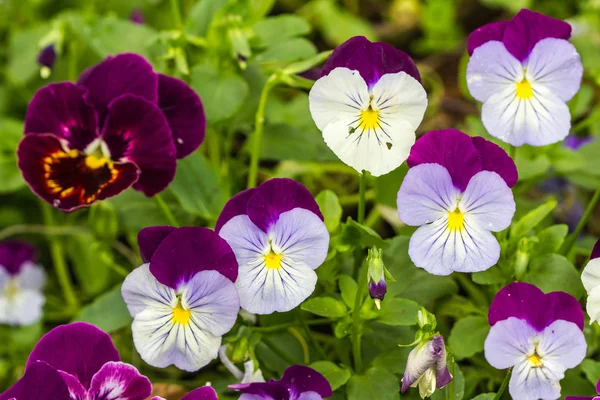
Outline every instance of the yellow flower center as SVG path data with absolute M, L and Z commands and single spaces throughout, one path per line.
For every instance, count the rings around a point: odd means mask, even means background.
M 13 298 L 18 294 L 19 290 L 19 286 L 16 281 L 15 279 L 11 279 L 8 284 L 5 290 L 5 296 L 9 298 L 9 299 Z
M 177 324 L 188 325 L 191 318 L 191 313 L 189 309 L 184 309 L 182 305 L 181 306 L 181 301 L 180 298 L 177 305 L 173 310 L 172 321 Z
M 517 83 L 516 86 L 516 96 L 522 99 L 528 99 L 532 97 L 533 96 L 533 92 L 531 84 L 525 79 L 521 80 L 523 81 Z
M 264 256 L 266 267 L 270 269 L 279 269 L 281 266 L 282 254 L 275 254 L 272 249 L 268 254 Z
M 359 124 L 359 128 L 363 130 L 375 130 L 380 125 L 379 116 L 379 111 L 373 110 L 370 105 L 369 108 L 365 110 L 361 111 L 360 121 Z
M 110 169 L 112 166 L 112 161 L 105 157 L 101 155 L 97 154 L 91 154 L 86 156 L 85 160 L 85 164 L 88 168 L 93 169 L 98 169 L 103 168 L 108 165 Z
M 464 229 L 464 213 L 462 213 L 457 207 L 455 210 L 449 213 L 448 218 L 448 229 L 452 231 L 456 230 L 461 231 Z
M 533 368 L 538 368 L 543 367 L 543 365 L 541 361 L 541 359 L 538 354 L 534 352 L 531 356 L 528 357 L 528 360 L 531 364 Z

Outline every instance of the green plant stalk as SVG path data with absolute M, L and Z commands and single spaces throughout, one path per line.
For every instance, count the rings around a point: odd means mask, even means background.
M 359 195 L 358 212 L 357 221 L 360 225 L 364 223 L 366 206 L 366 177 L 367 171 L 363 170 L 360 176 L 359 191 Z
M 352 342 L 354 365 L 355 373 L 362 373 L 362 355 L 361 350 L 362 322 L 360 317 L 360 313 L 362 305 L 362 297 L 367 284 L 367 269 L 363 267 L 363 271 L 360 275 L 360 279 L 358 281 L 358 286 L 354 306 L 353 313 L 352 336 Z
M 247 188 L 251 188 L 255 187 L 257 183 L 259 163 L 260 163 L 262 137 L 264 129 L 266 106 L 269 95 L 271 91 L 278 83 L 278 79 L 277 75 L 273 74 L 267 80 L 262 90 L 255 119 L 255 129 L 252 138 L 252 143 L 251 158 L 247 181 Z
M 159 207 L 170 224 L 175 227 L 180 227 L 179 223 L 170 209 L 165 201 L 160 194 L 156 194 L 153 198 Z
M 500 400 L 502 397 L 505 391 L 508 386 L 512 372 L 512 369 L 510 369 L 502 383 L 502 384 L 499 390 L 496 394 L 493 400 Z
M 67 226 L 54 226 L 38 225 L 34 224 L 30 225 L 22 224 L 24 225 L 14 225 L 0 231 L 0 241 L 12 236 L 23 234 L 44 234 L 49 236 L 52 235 L 75 235 L 89 233 L 89 230 L 84 228 Z
M 264 333 L 276 332 L 280 331 L 285 330 L 291 327 L 296 327 L 299 325 L 296 321 L 291 323 L 286 323 L 264 327 L 250 327 L 254 331 Z M 338 320 L 334 318 L 326 318 L 324 319 L 320 319 L 305 321 L 302 322 L 308 326 L 319 325 L 324 325 L 329 324 Z
M 578 237 L 582 232 L 590 217 L 593 213 L 600 199 L 600 187 L 595 192 L 586 209 L 583 216 L 578 223 L 574 231 L 567 239 L 561 248 L 560 253 L 567 256 L 570 251 L 574 245 Z
M 178 0 L 170 0 L 171 13 L 172 13 L 173 20 L 177 28 L 181 28 L 183 26 L 181 13 Z
M 450 383 L 447 388 L 446 397 L 447 400 L 454 400 L 455 394 L 455 361 L 453 356 L 450 356 L 450 372 L 452 376 L 452 381 L 451 379 Z

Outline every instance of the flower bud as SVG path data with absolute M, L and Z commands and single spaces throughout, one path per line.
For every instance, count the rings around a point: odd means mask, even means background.
M 40 74 L 43 79 L 47 79 L 50 75 L 56 59 L 56 53 L 54 43 L 46 46 L 39 52 L 38 56 L 37 61 L 41 68 L 40 70 Z
M 442 388 L 449 383 L 452 379 L 446 364 L 446 351 L 443 337 L 437 334 L 430 339 L 421 342 L 410 352 L 402 382 L 402 393 L 406 392 L 409 387 L 418 387 L 420 395 L 423 399 L 432 395 L 436 389 Z
M 380 308 L 380 302 L 383 301 L 387 290 L 387 286 L 385 280 L 385 267 L 382 258 L 383 250 L 374 247 L 369 250 L 367 258 L 369 293 L 372 300 L 373 298 L 378 309 Z

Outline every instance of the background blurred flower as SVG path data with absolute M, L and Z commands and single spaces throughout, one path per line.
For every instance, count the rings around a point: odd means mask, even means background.
M 600 240 L 598 240 L 595 245 L 591 253 L 589 261 L 582 272 L 581 279 L 587 293 L 587 301 L 586 310 L 590 318 L 590 322 L 600 321 Z
M 409 387 L 419 387 L 419 391 L 421 398 L 429 397 L 434 393 L 436 389 L 440 389 L 453 380 L 448 370 L 446 362 L 446 351 L 443 337 L 440 335 L 435 335 L 431 339 L 420 342 L 409 354 L 402 382 L 402 393 L 406 392 Z

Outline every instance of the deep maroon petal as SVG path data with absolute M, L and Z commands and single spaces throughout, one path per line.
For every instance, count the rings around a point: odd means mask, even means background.
M 277 381 L 272 380 L 268 382 L 258 382 L 246 384 L 241 384 L 229 385 L 228 387 L 233 390 L 248 394 L 252 394 L 262 396 L 266 399 L 281 400 L 288 400 L 290 396 L 288 389 L 285 385 Z
M 503 39 L 505 30 L 508 25 L 509 21 L 500 21 L 485 25 L 477 29 L 470 34 L 468 40 L 468 54 L 471 55 L 476 48 L 490 41 L 502 41 Z
M 247 189 L 237 194 L 230 199 L 225 205 L 216 222 L 215 231 L 218 233 L 224 224 L 235 216 L 247 214 L 247 206 L 248 202 L 256 189 L 252 187 L 251 189 Z
M 177 150 L 177 158 L 179 159 L 188 155 L 198 148 L 203 141 L 205 136 L 206 126 L 206 119 L 202 103 L 199 96 L 184 81 L 164 75 L 159 74 L 159 91 L 158 104 L 168 121 L 172 134 L 174 143 Z
M 174 178 L 176 167 L 176 151 L 167 121 L 160 109 L 151 103 L 139 97 L 131 95 L 125 95 L 113 101 L 109 106 L 109 110 L 102 136 L 110 150 L 112 159 L 132 162 L 137 165 L 141 172 L 139 179 L 134 185 L 134 189 L 143 192 L 147 197 L 163 191 Z
M 141 258 L 144 263 L 149 262 L 160 243 L 170 234 L 178 228 L 170 226 L 154 226 L 142 229 L 138 234 L 137 239 Z
M 9 274 L 15 275 L 19 273 L 24 263 L 30 261 L 35 261 L 36 257 L 36 251 L 30 244 L 20 241 L 7 241 L 0 243 L 0 266 L 7 270 Z
M 50 133 L 68 142 L 70 148 L 82 150 L 98 136 L 98 118 L 96 112 L 84 99 L 86 89 L 68 82 L 51 84 L 37 91 L 28 106 L 25 121 L 25 134 L 43 134 Z
M 124 53 L 114 56 L 110 56 L 105 60 L 91 69 L 86 70 L 79 78 L 78 83 L 88 88 L 88 92 L 86 96 L 87 101 L 94 106 L 98 113 L 101 121 L 106 117 L 110 103 L 115 99 L 123 95 L 128 94 L 139 96 L 152 103 L 157 105 L 158 97 L 158 77 L 149 63 L 141 56 L 131 53 Z
M 600 238 L 595 244 L 591 253 L 590 258 L 590 259 L 594 259 L 600 257 Z
M 387 291 L 387 286 L 384 280 L 381 280 L 381 281 L 377 283 L 373 281 L 369 282 L 369 293 L 371 298 L 373 299 L 377 299 L 381 301 L 383 301 L 386 293 Z
M 493 326 L 497 322 L 513 317 L 525 320 L 536 330 L 541 331 L 556 320 L 563 320 L 575 323 L 579 328 L 583 330 L 584 318 L 583 311 L 578 301 L 572 296 L 563 292 L 554 292 L 545 294 L 538 288 L 531 284 L 520 282 L 514 282 L 503 288 L 495 297 L 490 307 L 488 314 L 489 323 Z
M 308 367 L 299 365 L 294 365 L 289 367 L 285 370 L 280 382 L 289 387 L 293 393 L 316 392 L 322 397 L 325 398 L 332 396 L 332 390 L 330 385 L 326 378 L 318 372 Z
M 311 193 L 301 184 L 291 179 L 285 178 L 275 178 L 261 184 L 253 193 L 247 204 L 247 213 L 252 222 L 267 233 L 269 226 L 277 221 L 281 213 L 297 208 L 304 208 L 314 213 L 323 220 L 319 207 Z
M 21 141 L 17 150 L 18 164 L 24 179 L 35 193 L 41 198 L 53 206 L 64 211 L 71 211 L 118 194 L 134 184 L 138 180 L 139 170 L 137 166 L 130 162 L 115 162 L 95 155 L 87 156 L 79 150 L 74 150 L 65 151 L 58 138 L 51 134 L 37 134 L 35 135 L 26 135 Z
M 0 400 L 7 400 L 11 399 L 22 400 L 70 400 L 70 395 L 67 386 L 59 373 L 54 368 L 43 362 L 34 362 L 29 365 L 25 372 L 24 376 L 5 392 L 0 395 Z
M 403 71 L 411 76 L 420 82 L 420 75 L 413 60 L 405 53 L 384 42 L 370 42 L 366 37 L 358 36 L 349 39 L 337 47 L 333 52 L 324 65 L 321 76 L 328 75 L 334 68 L 343 67 L 358 71 L 369 87 L 375 84 L 383 74 L 394 73 Z
M 108 362 L 93 376 L 88 394 L 89 399 L 118 400 L 146 400 L 151 394 L 152 390 L 152 386 L 147 377 L 141 375 L 135 367 L 121 362 Z
M 482 170 L 482 164 L 480 154 L 469 136 L 462 132 L 455 129 L 447 129 L 443 130 L 436 130 L 428 132 L 415 142 L 411 150 L 407 163 L 410 168 L 420 164 L 431 163 L 435 163 L 441 165 L 447 169 L 451 176 L 455 186 L 462 191 L 465 190 L 472 176 L 473 176 Z
M 480 154 L 482 169 L 498 173 L 504 180 L 509 187 L 513 187 L 517 183 L 518 177 L 517 167 L 511 157 L 500 147 L 494 143 L 487 140 L 481 137 L 473 137 L 472 141 Z
M 540 13 L 532 11 L 523 8 L 510 22 L 506 28 L 504 34 L 503 42 L 508 51 L 520 61 L 524 61 L 529 55 L 536 44 L 543 39 L 548 38 L 555 38 L 569 40 L 571 33 L 571 26 L 566 22 L 546 16 Z
M 189 281 L 197 272 L 207 270 L 216 270 L 233 282 L 237 279 L 238 265 L 234 254 L 227 242 L 210 229 L 199 227 L 182 227 L 172 232 L 158 245 L 150 261 L 150 270 L 157 280 L 163 284 L 175 289 L 182 283 Z
M 197 388 L 186 395 L 180 400 L 218 400 L 215 390 L 209 386 L 203 386 L 205 387 Z
M 76 322 L 56 327 L 43 336 L 32 351 L 27 362 L 27 367 L 38 361 L 43 361 L 57 369 L 68 373 L 76 377 L 87 390 L 93 377 L 106 362 L 119 361 L 119 355 L 111 340 L 109 335 L 92 325 L 81 322 Z

